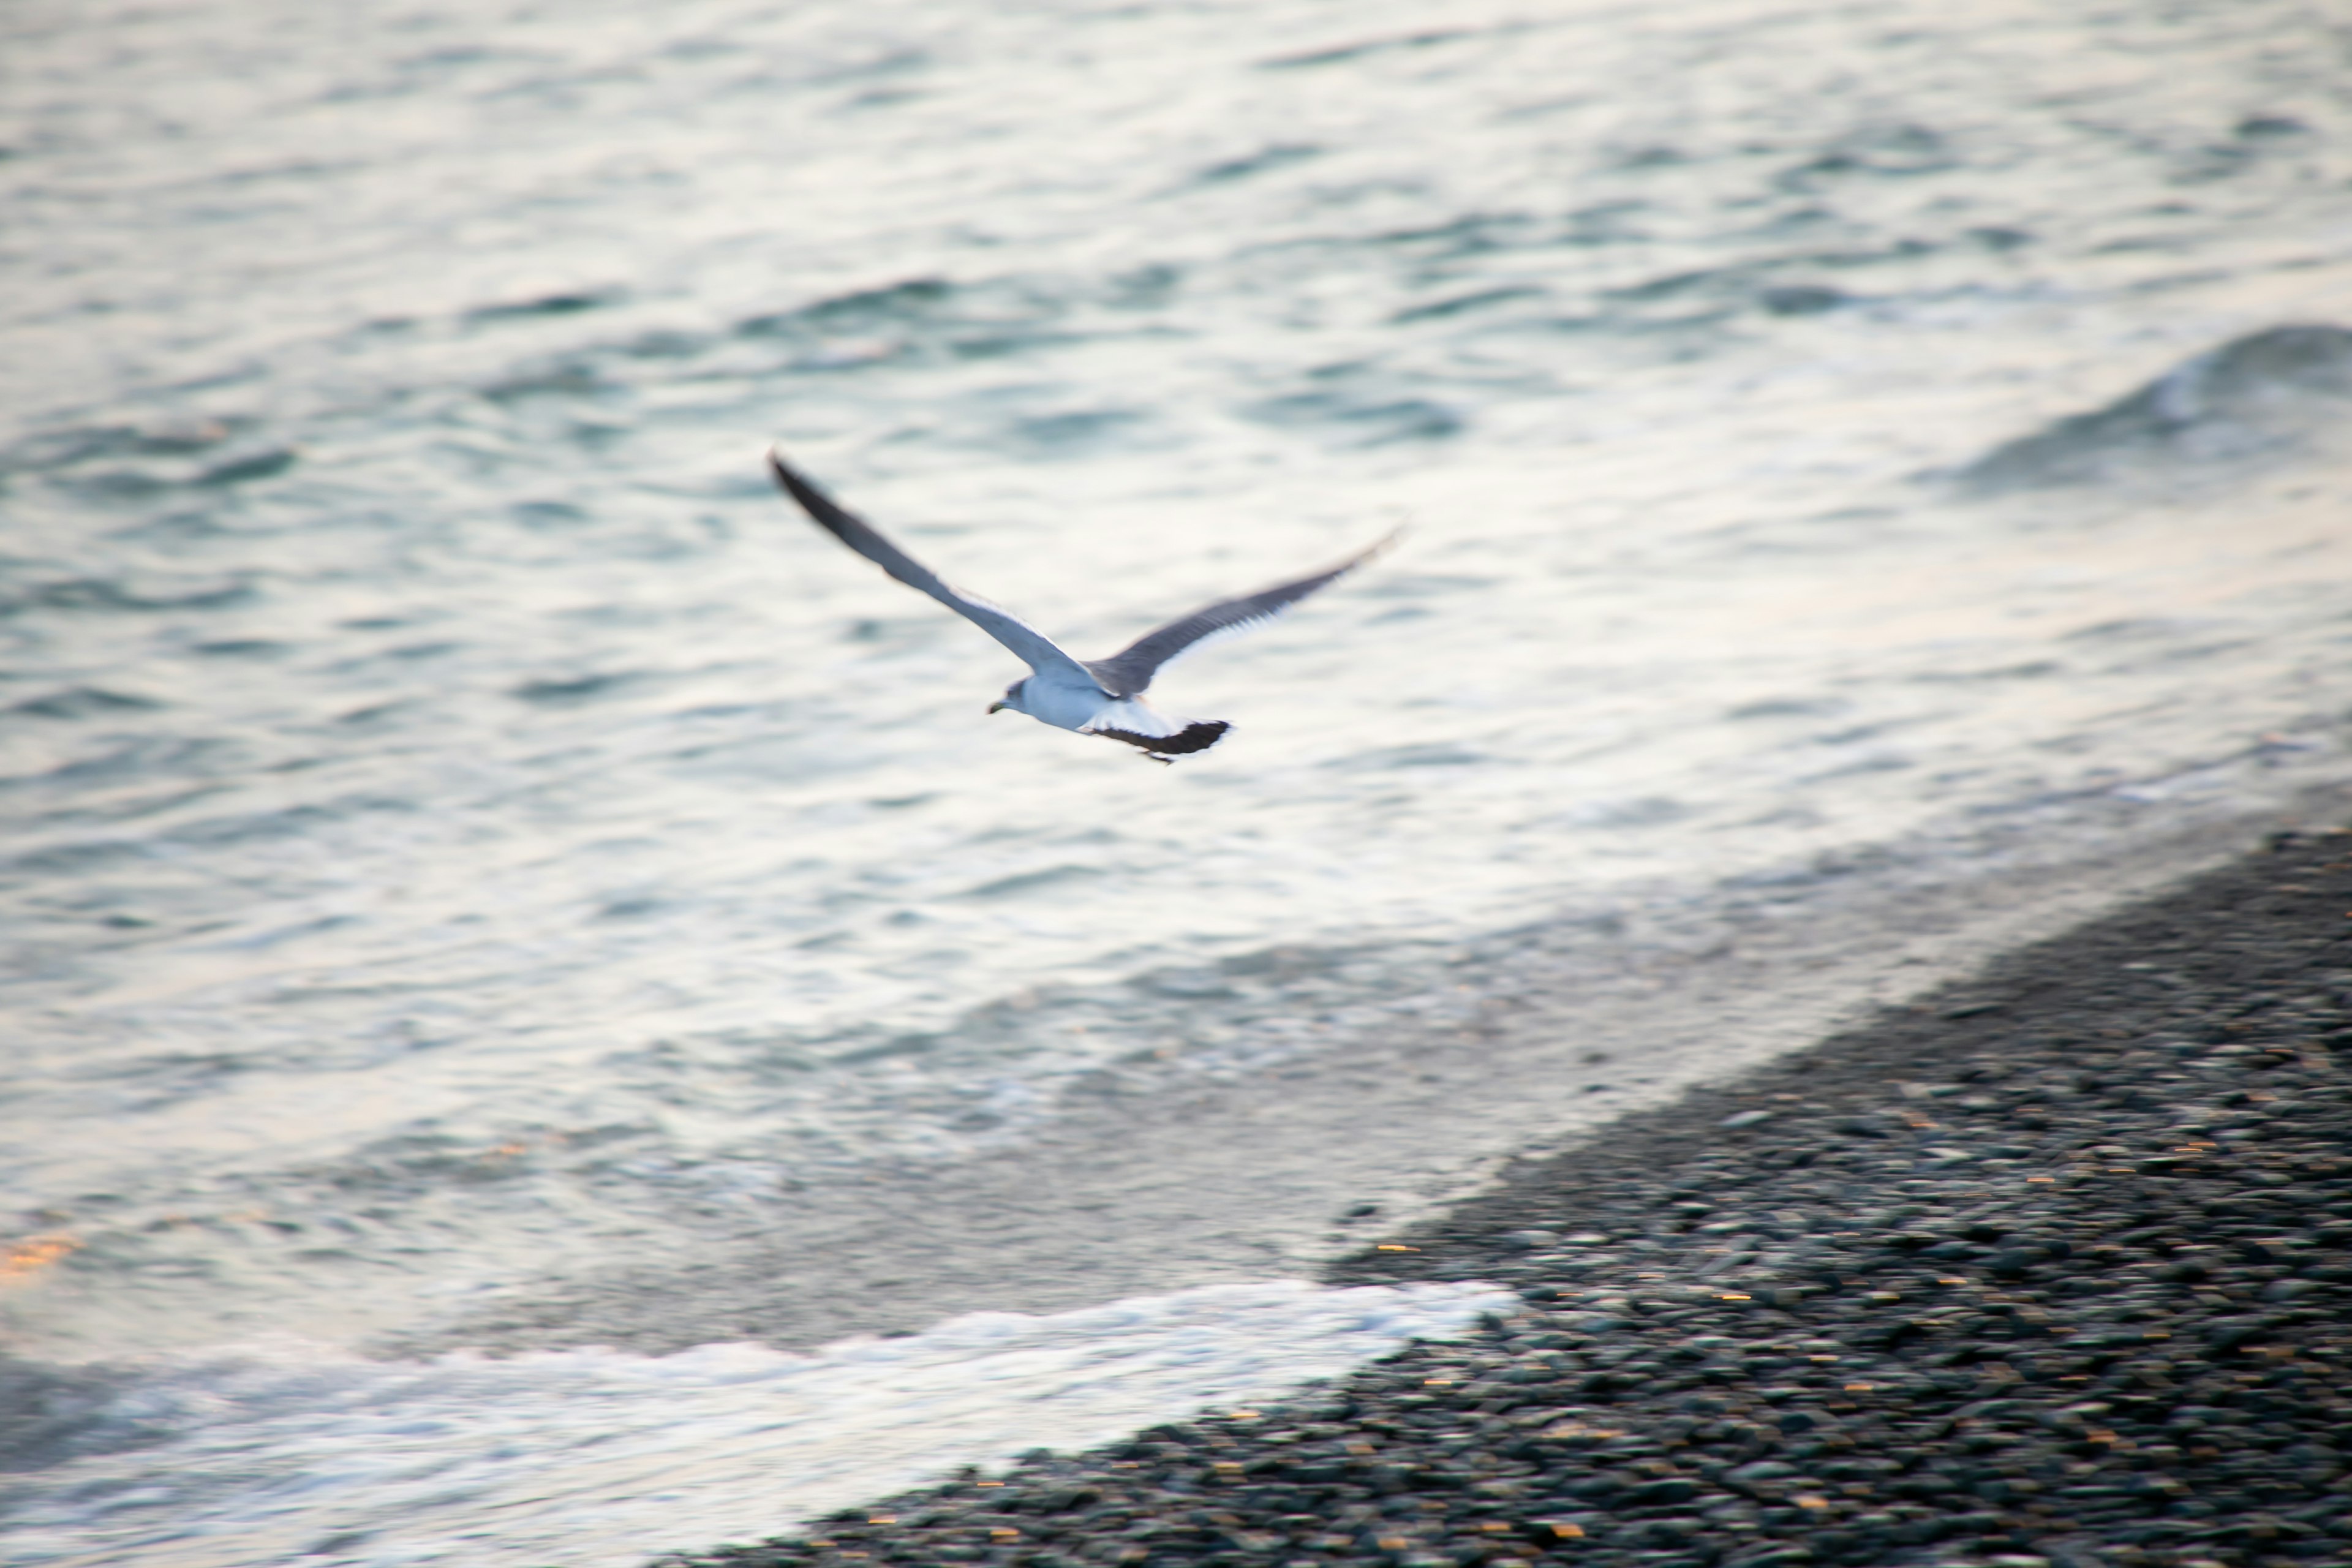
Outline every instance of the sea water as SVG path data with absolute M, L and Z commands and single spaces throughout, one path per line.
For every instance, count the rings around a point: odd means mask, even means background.
M 0 36 L 0 919 L 6 922 L 0 1334 L 29 1377 L 69 1371 L 170 1405 L 169 1443 L 97 1455 L 26 1437 L 16 1517 L 44 1553 L 116 1551 L 111 1495 L 190 1443 L 362 1443 L 323 1403 L 285 1420 L 282 1390 L 430 1383 L 437 1446 L 535 1448 L 601 1422 L 609 1390 L 733 1378 L 648 1341 L 438 1373 L 365 1360 L 431 1322 L 451 1351 L 480 1302 L 520 1317 L 551 1290 L 781 1224 L 813 1194 L 853 1215 L 870 1174 L 1018 1156 L 1107 1072 L 1169 1084 L 1329 1058 L 1374 1024 L 1453 1017 L 1463 944 L 1623 902 L 1704 910 L 1725 889 L 1969 853 L 1987 824 L 2062 838 L 2079 806 L 2129 839 L 2346 776 L 2347 478 L 2325 384 L 2273 366 L 2184 439 L 2110 440 L 2052 485 L 1969 485 L 1968 464 L 2253 332 L 2352 318 L 2347 125 L 2319 16 L 2285 3 L 2175 7 L 1507 4 L 579 5 L 498 11 L 240 3 L 15 8 Z M 937 567 L 1095 658 L 1205 598 L 1328 563 L 1402 523 L 1400 549 L 1268 628 L 1170 669 L 1154 700 L 1235 730 L 1174 768 L 983 708 L 1021 668 L 975 630 L 842 551 L 773 495 L 761 457 L 772 441 Z M 554 1521 L 478 1537 L 411 1498 L 402 1517 L 448 1562 L 563 1556 Z M 1213 1359 L 1118 1415 L 1220 1399 L 1239 1375 Z M 1016 1420 L 887 1469 L 897 1479 L 1014 1450 Z M 247 1526 L 302 1535 L 283 1492 L 256 1480 Z M 239 1548 L 234 1488 L 188 1514 Z M 677 1438 L 728 1442 L 730 1394 Z M 682 1540 L 718 1523 L 672 1487 Z M 819 1492 L 776 1485 L 773 1529 Z M 352 1560 L 410 1548 L 361 1530 Z
M 1279 1396 L 1417 1338 L 1444 1337 L 1514 1298 L 1490 1287 L 1438 1285 L 1323 1290 L 1295 1281 L 1209 1287 L 1051 1316 L 976 1313 L 906 1338 L 844 1342 L 806 1355 L 744 1344 L 711 1345 L 656 1359 L 596 1349 L 541 1352 L 503 1360 L 448 1356 L 425 1364 L 362 1361 L 302 1344 L 163 1358 L 42 1391 L 50 1404 L 77 1407 L 70 1437 L 47 1460 L 71 1482 L 20 1499 L 7 1533 L 11 1564 L 238 1568 L 263 1562 L 631 1563 L 672 1547 L 761 1539 L 790 1521 L 936 1479 L 947 1462 L 1000 1463 L 1038 1447 L 1080 1447 L 1206 1405 L 1246 1421 L 1251 1399 Z

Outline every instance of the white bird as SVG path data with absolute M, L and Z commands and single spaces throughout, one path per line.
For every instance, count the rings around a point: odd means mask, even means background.
M 1225 721 L 1192 721 L 1160 713 L 1141 700 L 1156 672 L 1173 658 L 1215 634 L 1235 632 L 1265 621 L 1383 552 L 1397 537 L 1394 532 L 1332 568 L 1240 596 L 1220 600 L 1150 632 L 1108 659 L 1083 662 L 1005 609 L 950 586 L 860 518 L 845 510 L 772 450 L 769 460 L 783 490 L 822 528 L 898 582 L 924 593 L 974 623 L 1026 663 L 1033 673 L 1011 685 L 987 712 L 1013 710 L 1059 728 L 1124 742 L 1160 763 L 1214 746 L 1231 726 Z

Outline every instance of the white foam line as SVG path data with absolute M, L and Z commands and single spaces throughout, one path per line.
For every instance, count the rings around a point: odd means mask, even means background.
M 92 1416 L 91 1434 L 163 1431 L 163 1441 L 26 1474 L 0 1541 L 0 1558 L 20 1568 L 226 1568 L 289 1561 L 341 1565 L 635 1565 L 661 1552 L 779 1534 L 797 1522 L 972 1465 L 1000 1463 L 1034 1447 L 1078 1448 L 1204 1409 L 1268 1399 L 1306 1380 L 1341 1373 L 1418 1338 L 1447 1337 L 1514 1299 L 1496 1286 L 1453 1284 L 1332 1289 L 1284 1280 L 1203 1288 L 1048 1315 L 974 1313 L 907 1338 L 847 1340 L 803 1355 L 747 1344 L 712 1345 L 657 1359 L 598 1349 L 394 1364 L 279 1350 L 152 1361 Z

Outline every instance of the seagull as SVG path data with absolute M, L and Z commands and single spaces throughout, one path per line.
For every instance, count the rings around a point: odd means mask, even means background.
M 1210 749 L 1232 728 L 1226 721 L 1195 721 L 1161 713 L 1141 700 L 1160 668 L 1214 634 L 1233 634 L 1266 620 L 1382 552 L 1398 536 L 1394 532 L 1329 569 L 1204 606 L 1148 633 L 1108 659 L 1081 661 L 1006 609 L 952 587 L 771 451 L 769 458 L 776 480 L 817 524 L 898 582 L 919 590 L 974 623 L 1031 667 L 1031 674 L 1012 683 L 987 711 L 1015 710 L 1058 728 L 1126 742 L 1157 763 Z

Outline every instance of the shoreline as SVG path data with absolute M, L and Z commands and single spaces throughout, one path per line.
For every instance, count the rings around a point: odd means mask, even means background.
M 2175 809 L 2167 822 L 2115 799 L 2067 802 L 2031 823 L 1948 824 L 1930 837 L 1858 849 L 1833 865 L 1797 864 L 1749 883 L 1643 890 L 1536 923 L 1466 938 L 1398 1006 L 1338 1027 L 1296 1055 L 1221 1069 L 1144 1058 L 1092 1074 L 1063 1095 L 1045 1121 L 1006 1147 L 951 1160 L 859 1166 L 850 1181 L 794 1186 L 781 1201 L 711 1220 L 678 1255 L 537 1281 L 364 1342 L 364 1354 L 396 1360 L 602 1345 L 655 1356 L 719 1341 L 810 1350 L 857 1333 L 910 1333 L 967 1311 L 1062 1312 L 1123 1297 L 1325 1273 L 1354 1248 L 1475 1199 L 1532 1154 L 1576 1146 L 1839 1031 L 1867 1013 L 2234 856 L 2266 829 L 2340 814 L 2352 787 L 2325 775 L 2269 800 Z M 1318 952 L 1287 956 L 1310 971 Z
M 2352 1356 L 2343 1308 L 2352 1287 L 2352 834 L 2332 829 L 2276 835 L 2267 847 L 1990 963 L 1809 1047 L 1619 1120 L 1567 1152 L 1515 1162 L 1495 1186 L 1328 1268 L 1332 1284 L 1480 1279 L 1516 1287 L 1527 1305 L 1463 1342 L 1425 1345 L 1254 1414 L 1175 1423 L 1081 1457 L 1036 1457 L 983 1489 L 976 1474 L 772 1542 L 664 1559 L 738 1568 L 822 1562 L 1616 1563 L 1770 1565 L 2032 1559 L 2061 1568 L 2324 1561 L 2352 1542 L 2352 1407 L 2329 1386 Z

